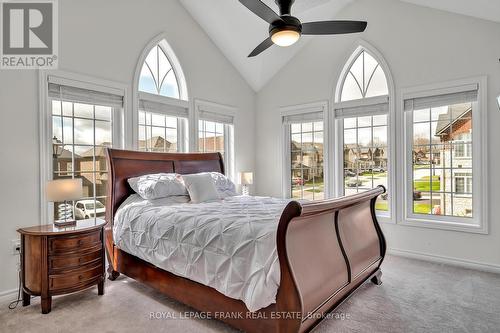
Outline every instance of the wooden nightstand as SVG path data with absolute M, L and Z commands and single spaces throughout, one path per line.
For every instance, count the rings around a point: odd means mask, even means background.
M 100 219 L 78 220 L 75 226 L 57 227 L 52 224 L 18 229 L 17 231 L 21 234 L 21 271 L 23 302 L 23 307 L 30 304 L 30 295 L 41 296 L 42 313 L 50 313 L 52 296 L 75 292 L 98 284 L 98 295 L 104 295 L 105 266 L 104 229 L 105 221 Z

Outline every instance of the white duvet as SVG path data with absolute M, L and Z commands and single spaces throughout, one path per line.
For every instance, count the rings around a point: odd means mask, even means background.
M 195 204 L 188 203 L 188 197 L 173 197 L 148 201 L 135 194 L 127 199 L 116 213 L 113 232 L 114 239 L 119 248 L 172 273 L 211 287 L 231 298 L 242 300 L 250 311 L 256 311 L 275 302 L 280 278 L 280 270 L 276 247 L 276 232 L 280 216 L 288 200 L 263 197 L 229 197 L 221 201 Z

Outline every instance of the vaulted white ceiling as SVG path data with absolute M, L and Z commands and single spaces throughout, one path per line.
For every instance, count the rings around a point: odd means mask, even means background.
M 236 0 L 215 0 L 211 1 L 191 0 L 179 0 L 182 4 L 255 91 L 259 91 L 269 80 L 305 46 L 312 37 L 306 36 L 293 46 L 286 48 L 274 46 L 255 58 L 247 58 L 248 54 L 261 42 L 268 37 L 268 24 L 248 10 Z M 405 2 L 489 20 L 500 22 L 500 0 L 400 0 Z M 348 4 L 357 0 L 296 0 L 291 13 L 303 22 L 335 19 L 338 12 Z M 273 0 L 262 0 L 270 7 L 278 13 L 278 8 Z

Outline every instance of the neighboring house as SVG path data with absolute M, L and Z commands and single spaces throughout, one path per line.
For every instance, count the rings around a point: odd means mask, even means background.
M 219 136 L 214 136 L 202 138 L 199 138 L 198 143 L 199 151 L 204 152 L 221 152 L 223 156 L 225 147 L 224 146 L 224 137 L 225 136 L 221 135 Z
M 447 113 L 440 115 L 436 128 L 435 136 L 439 137 L 441 142 L 439 168 L 443 168 L 442 175 L 440 181 L 440 188 L 441 192 L 446 192 L 449 194 L 440 194 L 441 210 L 442 214 L 447 215 L 453 215 L 472 216 L 472 206 L 471 202 L 472 198 L 472 108 L 470 102 L 449 107 Z
M 160 136 L 155 136 L 146 140 L 139 140 L 139 150 L 155 152 L 175 152 L 177 151 L 177 147 L 176 143 L 172 143 Z
M 355 171 L 359 171 L 370 170 L 374 168 L 380 168 L 387 169 L 387 161 L 386 148 L 381 147 L 369 148 L 360 147 L 354 144 L 349 145 L 344 145 L 344 168 L 348 170 Z
M 310 181 L 314 178 L 323 178 L 323 143 L 302 143 L 302 144 L 292 141 L 291 146 L 292 178 L 302 178 L 305 182 Z

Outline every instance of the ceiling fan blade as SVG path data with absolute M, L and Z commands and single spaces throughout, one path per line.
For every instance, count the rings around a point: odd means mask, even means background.
M 270 24 L 276 21 L 281 19 L 277 13 L 276 13 L 269 7 L 261 1 L 259 0 L 239 0 L 240 4 L 241 3 L 251 11 L 258 16 Z
M 254 57 L 266 50 L 274 44 L 270 37 L 269 37 L 260 44 L 250 53 L 248 57 Z
M 322 35 L 339 34 L 343 34 L 363 32 L 367 26 L 367 22 L 363 21 L 323 21 L 319 22 L 311 22 L 302 24 L 302 35 Z

